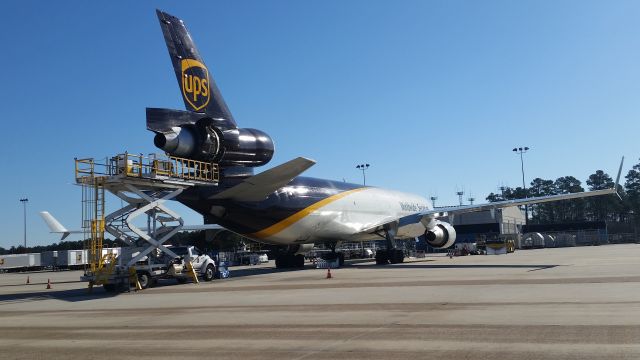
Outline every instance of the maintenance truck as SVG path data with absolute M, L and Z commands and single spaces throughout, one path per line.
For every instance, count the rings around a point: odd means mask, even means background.
M 135 285 L 136 279 L 142 289 L 154 286 L 159 279 L 175 279 L 180 283 L 185 283 L 190 279 L 197 283 L 200 275 L 204 281 L 210 281 L 214 279 L 217 266 L 214 260 L 206 254 L 201 254 L 194 246 L 166 246 L 179 257 L 172 258 L 163 252 L 155 251 L 144 257 L 127 271 L 120 265 L 139 254 L 140 249 L 132 248 L 123 248 L 122 254 L 115 260 L 118 264 L 107 281 L 100 281 L 106 291 L 116 291 L 123 288 L 127 289 L 130 284 Z

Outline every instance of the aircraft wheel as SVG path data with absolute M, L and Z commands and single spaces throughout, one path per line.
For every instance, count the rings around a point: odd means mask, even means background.
M 376 253 L 375 258 L 377 266 L 378 265 L 384 265 L 388 264 L 389 258 L 388 260 L 388 255 L 386 250 L 378 250 Z
M 391 263 L 394 264 L 399 263 L 403 263 L 404 259 L 404 254 L 403 250 L 395 249 L 391 250 L 390 249 L 389 258 Z
M 304 255 L 296 255 L 294 259 L 295 267 L 300 268 L 304 268 L 304 259 L 305 261 Z

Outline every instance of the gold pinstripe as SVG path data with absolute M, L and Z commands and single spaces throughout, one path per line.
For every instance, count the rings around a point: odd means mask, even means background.
M 257 232 L 247 235 L 248 237 L 264 239 L 280 232 L 284 230 L 293 224 L 302 219 L 314 211 L 322 207 L 353 193 L 366 189 L 367 188 L 358 188 L 351 190 L 345 191 L 335 195 L 330 196 L 307 207 L 277 223 Z

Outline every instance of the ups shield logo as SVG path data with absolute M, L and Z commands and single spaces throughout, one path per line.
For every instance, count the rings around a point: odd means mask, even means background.
M 181 63 L 182 75 L 182 90 L 185 101 L 193 108 L 193 111 L 198 111 L 206 107 L 210 100 L 209 74 L 205 65 L 198 61 L 193 59 L 183 59 Z

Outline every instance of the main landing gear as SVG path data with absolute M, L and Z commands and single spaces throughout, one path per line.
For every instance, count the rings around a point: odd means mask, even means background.
M 344 265 L 344 253 L 340 252 L 336 252 L 336 250 L 337 242 L 333 241 L 335 242 L 325 242 L 325 245 L 329 247 L 331 250 L 331 252 L 322 256 L 323 259 L 327 261 L 332 262 L 338 259 L 338 266 L 341 267 Z
M 378 250 L 375 257 L 376 261 L 376 264 L 381 265 L 401 263 L 404 262 L 404 252 L 402 249 L 398 249 L 395 239 L 395 235 L 397 234 L 397 225 L 393 224 L 384 227 L 384 233 L 386 241 L 387 249 L 385 250 Z
M 304 268 L 304 262 L 305 260 L 304 255 L 298 254 L 293 254 L 285 251 L 281 251 L 276 254 L 275 264 L 277 269 L 292 268 Z

